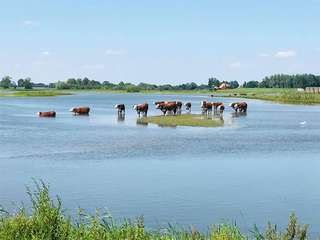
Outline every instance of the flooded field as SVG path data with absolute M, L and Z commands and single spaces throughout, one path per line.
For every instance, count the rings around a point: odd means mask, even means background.
M 137 114 L 130 108 L 133 104 L 147 102 L 151 105 L 149 115 L 160 114 L 151 103 L 157 100 L 171 100 L 191 101 L 193 105 L 192 113 L 200 113 L 199 105 L 200 101 L 209 99 L 205 96 L 120 94 L 99 94 L 91 93 L 77 95 L 46 98 L 0 98 L 0 203 L 4 206 L 10 208 L 13 202 L 25 201 L 25 185 L 32 185 L 32 178 L 41 179 L 50 184 L 52 192 L 60 195 L 72 215 L 79 206 L 93 212 L 96 207 L 108 210 L 116 218 L 144 216 L 147 226 L 154 226 L 177 222 L 185 226 L 194 225 L 201 229 L 212 223 L 227 221 L 235 221 L 244 230 L 250 230 L 255 223 L 263 227 L 269 219 L 280 225 L 286 224 L 289 213 L 295 211 L 301 221 L 312 225 L 311 229 L 320 229 L 319 219 L 316 213 L 320 211 L 320 190 L 318 184 L 320 180 L 320 106 L 300 106 L 277 104 L 262 101 L 248 100 L 249 108 L 246 116 L 237 116 L 227 107 L 223 117 L 224 126 L 216 128 L 181 127 L 173 128 L 137 124 Z M 89 105 L 92 110 L 90 116 L 74 116 L 68 112 L 72 106 Z M 113 106 L 118 103 L 124 103 L 127 107 L 125 118 L 118 118 Z M 38 118 L 35 112 L 53 110 L 57 112 L 56 119 Z M 227 105 L 239 99 L 219 99 Z

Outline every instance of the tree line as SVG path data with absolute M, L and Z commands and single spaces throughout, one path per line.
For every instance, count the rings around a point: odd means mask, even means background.
M 153 90 L 163 91 L 168 90 L 210 90 L 218 88 L 221 84 L 226 83 L 229 88 L 237 88 L 241 85 L 236 81 L 221 81 L 211 76 L 206 84 L 198 84 L 194 82 L 175 85 L 167 84 L 159 85 L 147 83 L 143 83 L 136 84 L 124 82 L 114 83 L 107 81 L 101 82 L 87 78 L 70 78 L 65 81 L 60 81 L 48 84 L 32 82 L 31 78 L 19 79 L 14 82 L 10 76 L 6 76 L 1 79 L 0 84 L 0 88 L 18 88 L 31 89 L 36 87 L 41 88 L 68 89 L 98 89 L 121 90 L 129 92 L 135 92 Z M 299 74 L 295 75 L 281 74 L 277 74 L 266 77 L 260 81 L 248 81 L 243 83 L 240 87 L 249 88 L 295 88 L 316 87 L 320 87 L 320 76 L 309 74 Z
M 59 82 L 49 84 L 49 88 L 64 89 L 100 89 L 119 90 L 123 90 L 129 92 L 135 92 L 153 90 L 165 91 L 168 90 L 211 90 L 215 87 L 219 87 L 223 83 L 227 83 L 231 88 L 235 88 L 239 87 L 239 83 L 236 81 L 227 82 L 225 81 L 220 81 L 216 78 L 209 78 L 207 84 L 198 84 L 194 82 L 175 85 L 167 84 L 159 85 L 147 83 L 142 82 L 138 84 L 128 83 L 122 81 L 118 83 L 113 83 L 108 81 L 100 82 L 95 80 L 91 80 L 86 77 L 82 79 L 81 78 L 75 79 L 76 78 L 71 78 L 65 81 L 57 81 Z
M 22 78 L 17 80 L 17 82 L 13 81 L 11 77 L 10 76 L 6 76 L 2 78 L 0 82 L 0 87 L 3 88 L 7 89 L 12 88 L 16 89 L 17 88 L 31 89 L 34 87 L 47 87 L 47 85 L 42 83 L 33 83 L 31 80 L 31 78 L 27 78 L 23 79 Z
M 320 77 L 319 75 L 307 74 L 298 74 L 294 75 L 284 74 L 275 74 L 277 75 L 273 75 L 266 77 L 261 81 L 254 81 L 244 82 L 243 87 L 246 88 L 297 88 L 316 87 L 320 87 Z

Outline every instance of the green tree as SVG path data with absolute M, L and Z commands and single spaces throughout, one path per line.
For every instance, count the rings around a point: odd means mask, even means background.
M 221 82 L 216 78 L 212 77 L 208 79 L 208 87 L 211 89 L 215 87 L 218 87 L 220 84 Z
M 239 81 L 231 81 L 230 84 L 230 88 L 234 89 L 239 87 L 240 86 L 238 82 Z
M 31 78 L 26 78 L 24 81 L 24 88 L 27 89 L 32 89 L 33 87 L 33 85 L 31 81 Z
M 6 89 L 11 87 L 11 79 L 13 79 L 9 76 L 5 76 L 5 78 L 4 76 L 0 82 L 0 87 L 5 88 L 6 88 Z
M 16 82 L 18 83 L 18 87 L 24 87 L 24 79 L 20 79 Z
M 257 81 L 248 81 L 250 82 L 245 82 L 243 86 L 245 88 L 257 88 L 259 86 L 259 82 Z

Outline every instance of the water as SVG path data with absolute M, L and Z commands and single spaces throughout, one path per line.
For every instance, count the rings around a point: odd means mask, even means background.
M 283 227 L 287 223 L 287 216 L 293 211 L 298 215 L 301 221 L 312 225 L 312 234 L 318 233 L 320 226 L 316 212 L 320 211 L 320 190 L 318 186 L 320 178 L 320 120 L 320 108 L 316 106 L 298 106 L 278 104 L 248 99 L 249 108 L 247 116 L 235 117 L 228 108 L 224 115 L 225 126 L 218 128 L 191 128 L 187 127 L 163 128 L 153 125 L 144 126 L 136 124 L 137 114 L 130 108 L 133 104 L 158 100 L 173 100 L 191 101 L 193 105 L 193 113 L 199 111 L 199 102 L 206 99 L 206 96 L 176 96 L 128 94 L 90 94 L 44 98 L 0 98 L 0 203 L 8 208 L 13 207 L 12 202 L 26 201 L 25 186 L 32 185 L 32 178 L 41 179 L 50 183 L 52 194 L 59 194 L 70 214 L 74 213 L 79 206 L 92 213 L 96 207 L 109 210 L 115 218 L 144 216 L 147 226 L 152 227 L 176 222 L 184 226 L 192 225 L 204 230 L 208 224 L 227 221 L 235 221 L 245 231 L 252 229 L 254 223 L 264 227 L 269 219 Z M 68 112 L 70 106 L 87 105 L 93 108 L 90 116 L 74 116 Z M 118 120 L 113 104 L 124 103 L 127 107 L 125 121 Z M 35 112 L 48 110 L 57 110 L 57 119 L 37 118 Z M 237 99 L 216 99 L 227 104 Z M 150 115 L 158 113 L 152 105 Z

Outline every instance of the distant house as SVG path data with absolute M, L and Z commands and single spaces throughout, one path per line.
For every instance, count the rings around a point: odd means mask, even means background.
M 214 90 L 222 90 L 229 89 L 231 87 L 229 83 L 225 82 L 222 83 L 217 87 L 218 86 L 214 87 Z

